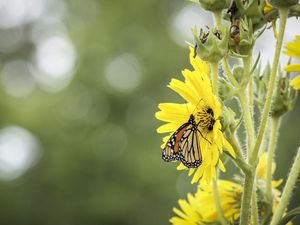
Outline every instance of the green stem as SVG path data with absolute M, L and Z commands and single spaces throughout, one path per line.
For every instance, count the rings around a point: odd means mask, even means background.
M 298 148 L 297 154 L 290 172 L 283 191 L 281 199 L 275 211 L 272 219 L 270 225 L 277 225 L 280 220 L 282 217 L 288 204 L 294 188 L 296 184 L 298 176 L 300 172 L 300 148 Z
M 223 58 L 221 62 L 222 62 L 222 67 L 227 77 L 232 84 L 233 86 L 238 87 L 239 84 L 238 83 L 232 73 L 230 68 L 228 64 L 228 62 L 226 58 Z
M 269 137 L 270 133 L 270 119 L 268 119 L 265 131 L 263 135 L 262 143 L 261 143 L 259 151 L 259 155 L 257 156 L 259 156 L 263 153 L 264 153 L 267 147 L 267 141 Z
M 226 138 L 233 148 L 237 156 L 236 158 L 231 157 L 232 159 L 237 165 L 244 173 L 247 173 L 252 170 L 249 164 L 248 165 L 244 158 L 239 144 L 236 139 L 236 137 L 232 134 L 228 132 L 226 132 Z M 231 156 L 230 154 L 227 155 Z
M 248 154 L 250 154 L 250 152 L 254 145 L 254 140 L 255 136 L 254 133 L 254 129 L 251 112 L 250 113 L 249 106 L 249 101 L 246 95 L 245 90 L 241 90 L 241 91 L 238 95 L 243 113 L 243 117 L 245 128 L 247 132 L 247 141 L 248 151 L 246 151 L 247 157 L 248 159 Z
M 218 180 L 213 180 L 212 183 L 212 187 L 214 199 L 215 204 L 218 217 L 218 219 L 221 223 L 221 225 L 227 225 L 227 222 L 224 216 L 223 211 L 221 207 L 221 204 L 218 190 L 217 181 Z
M 261 144 L 264 132 L 266 127 L 267 121 L 271 106 L 272 100 L 273 92 L 275 88 L 275 84 L 278 66 L 282 45 L 285 27 L 286 25 L 288 10 L 287 8 L 281 8 L 280 10 L 279 8 L 280 20 L 280 24 L 278 36 L 273 64 L 267 92 L 266 96 L 266 100 L 263 111 L 262 118 L 258 133 L 257 139 L 253 150 L 250 157 L 250 163 L 253 164 L 257 161 L 258 152 Z
M 266 100 L 264 107 L 262 119 L 257 138 L 254 148 L 249 159 L 250 165 L 255 165 L 256 163 L 258 154 L 266 126 L 271 105 L 272 101 L 273 91 L 274 90 L 278 65 L 282 44 L 284 33 L 287 17 L 288 9 L 279 9 L 280 15 L 280 25 L 278 38 L 277 40 L 275 53 L 272 70 L 271 75 L 269 82 Z M 240 225 L 248 225 L 249 217 L 249 207 L 251 202 L 251 198 L 254 180 L 254 174 L 253 170 L 250 174 L 245 174 L 245 182 L 243 195 L 242 200 L 241 212 L 240 221 Z
M 215 63 L 211 62 L 212 79 L 212 89 L 214 94 L 218 96 L 218 63 Z
M 254 181 L 254 172 L 252 171 L 250 172 L 245 174 L 244 188 L 241 205 L 241 206 L 240 225 L 248 225 L 249 218 L 250 206 L 252 195 L 252 189 Z M 252 188 L 249 188 L 250 187 Z
M 252 212 L 252 219 L 253 225 L 259 225 L 258 209 L 257 204 L 256 186 L 256 181 L 254 178 L 254 184 L 253 184 L 254 186 L 252 196 L 252 208 L 251 206 Z
M 214 18 L 215 27 L 218 29 L 220 29 L 221 25 L 222 11 L 215 11 L 213 12 Z
M 272 127 L 271 132 L 268 149 L 267 155 L 267 159 L 266 178 L 266 196 L 271 205 L 273 201 L 272 188 L 272 170 L 273 158 L 276 146 L 276 142 L 278 133 L 278 130 L 280 126 L 281 119 L 278 117 L 272 117 Z

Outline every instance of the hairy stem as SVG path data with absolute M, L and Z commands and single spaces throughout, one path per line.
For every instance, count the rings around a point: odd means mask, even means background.
M 232 84 L 233 86 L 237 87 L 239 85 L 232 73 L 230 68 L 228 64 L 228 62 L 226 58 L 223 58 L 221 62 L 222 62 L 222 67 L 227 77 Z
M 282 217 L 288 204 L 294 188 L 296 184 L 297 179 L 300 171 L 300 148 L 298 148 L 296 157 L 295 159 L 284 188 L 281 199 L 276 209 L 272 219 L 270 225 L 277 225 L 280 220 Z
M 227 222 L 224 216 L 223 211 L 221 207 L 221 205 L 218 189 L 217 182 L 218 181 L 213 179 L 212 183 L 212 187 L 214 199 L 215 204 L 218 217 L 218 219 L 221 223 L 221 225 L 226 225 L 227 223 Z
M 282 45 L 285 27 L 286 25 L 288 10 L 287 8 L 281 8 L 279 9 L 280 19 L 280 24 L 277 42 L 276 44 L 275 55 L 274 57 L 272 69 L 267 91 L 266 100 L 263 111 L 262 118 L 258 133 L 257 139 L 253 150 L 251 154 L 250 161 L 248 161 L 252 164 L 256 162 L 260 145 L 262 141 L 263 135 L 266 127 L 267 121 L 271 106 L 273 93 L 275 88 L 275 84 L 278 66 Z
M 269 81 L 267 94 L 266 99 L 266 103 L 265 103 L 260 126 L 256 142 L 253 150 L 249 159 L 250 165 L 256 165 L 257 158 L 260 147 L 266 126 L 271 106 L 273 93 L 275 86 L 276 77 L 280 55 L 282 44 L 287 17 L 288 9 L 284 8 L 279 9 L 280 15 L 280 24 L 279 33 L 277 41 L 271 76 Z M 241 212 L 240 221 L 240 225 L 248 225 L 249 217 L 249 211 L 250 213 L 249 207 L 251 202 L 251 198 L 254 180 L 254 170 L 250 173 L 245 175 L 245 183 L 243 195 L 242 200 Z
M 244 188 L 241 205 L 241 206 L 240 225 L 248 225 L 250 208 L 252 195 L 252 189 L 254 181 L 254 173 L 253 171 L 249 171 L 251 172 L 245 174 Z M 249 188 L 250 187 L 252 188 Z
M 266 178 L 266 196 L 271 205 L 273 201 L 272 188 L 272 170 L 273 158 L 276 146 L 276 142 L 278 134 L 278 130 L 280 126 L 280 121 L 282 120 L 278 117 L 272 117 L 272 125 L 271 132 L 268 149 L 267 155 L 267 159 Z
M 249 107 L 249 101 L 244 90 L 241 90 L 241 91 L 238 95 L 243 113 L 243 115 L 244 125 L 247 132 L 247 141 L 248 151 L 246 151 L 247 157 L 248 158 L 249 153 L 250 155 L 250 150 L 253 148 L 254 144 L 254 129 L 252 117 Z
M 252 214 L 252 224 L 255 225 L 259 225 L 258 209 L 257 204 L 256 186 L 256 182 L 254 178 L 254 184 L 253 184 L 254 186 L 252 196 L 252 208 L 251 206 Z

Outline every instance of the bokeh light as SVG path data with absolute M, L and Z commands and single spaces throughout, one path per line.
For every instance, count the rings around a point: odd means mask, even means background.
M 0 130 L 0 179 L 8 180 L 12 180 L 17 178 L 22 175 L 31 167 L 36 163 L 40 156 L 41 151 L 39 143 L 37 139 L 27 130 L 23 128 L 15 126 L 8 126 Z

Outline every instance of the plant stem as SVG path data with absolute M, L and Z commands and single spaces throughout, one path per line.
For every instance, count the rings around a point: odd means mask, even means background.
M 256 181 L 254 178 L 254 182 L 253 187 L 254 185 L 252 196 L 252 208 L 251 206 L 252 212 L 252 219 L 253 225 L 259 225 L 258 209 L 257 204 L 256 186 Z
M 222 67 L 227 77 L 232 84 L 233 86 L 237 87 L 239 85 L 232 73 L 228 64 L 228 62 L 226 58 L 223 58 L 221 62 L 222 62 Z
M 262 119 L 257 138 L 254 148 L 249 159 L 250 165 L 256 165 L 257 158 L 260 147 L 266 126 L 271 105 L 272 101 L 273 92 L 275 85 L 276 77 L 280 55 L 282 44 L 287 17 L 288 9 L 284 8 L 279 9 L 280 17 L 280 25 L 278 38 L 277 40 L 275 53 L 272 70 L 271 75 L 269 82 L 267 94 L 263 112 Z M 254 171 L 245 174 L 245 179 L 244 190 L 242 200 L 241 212 L 240 221 L 240 225 L 248 225 L 249 217 L 249 207 L 251 202 L 251 198 L 254 180 L 255 176 L 254 175 Z
M 218 217 L 219 222 L 223 225 L 226 225 L 227 223 L 227 222 L 224 216 L 223 211 L 221 207 L 221 205 L 218 189 L 217 182 L 218 181 L 213 179 L 212 183 L 212 187 L 214 199 L 216 209 Z
M 215 63 L 211 62 L 210 66 L 211 64 L 212 78 L 212 89 L 214 94 L 218 96 L 218 63 Z
M 279 9 L 280 19 L 280 24 L 277 42 L 276 45 L 275 55 L 274 57 L 272 69 L 267 91 L 266 100 L 263 111 L 262 118 L 258 133 L 257 139 L 253 150 L 250 157 L 250 163 L 253 164 L 257 161 L 258 152 L 261 144 L 264 132 L 266 127 L 267 121 L 271 106 L 272 100 L 273 92 L 275 88 L 275 84 L 278 66 L 281 50 L 286 22 L 287 21 L 288 9 L 286 8 L 281 8 Z
M 268 149 L 267 155 L 267 159 L 266 178 L 266 196 L 271 205 L 273 201 L 272 188 L 272 170 L 273 158 L 276 146 L 276 142 L 278 133 L 278 130 L 280 126 L 281 119 L 278 117 L 272 117 L 272 127 L 271 132 Z
M 244 125 L 247 132 L 247 141 L 248 151 L 246 151 L 247 159 L 250 152 L 254 145 L 254 129 L 251 112 L 250 113 L 249 106 L 249 101 L 246 95 L 245 90 L 241 90 L 238 95 L 243 113 L 243 115 Z
M 215 27 L 218 29 L 220 29 L 221 25 L 221 21 L 222 13 L 221 11 L 215 11 L 213 12 L 214 18 Z
M 250 208 L 252 195 L 252 189 L 254 181 L 254 173 L 252 169 L 249 173 L 245 173 L 244 189 L 242 199 L 241 206 L 240 225 L 248 225 Z M 249 188 L 250 187 L 252 188 Z
M 280 220 L 282 217 L 289 202 L 290 198 L 292 194 L 293 188 L 295 187 L 296 183 L 300 170 L 300 148 L 298 148 L 296 157 L 295 159 L 284 188 L 281 199 L 276 209 L 272 219 L 270 225 L 277 225 Z

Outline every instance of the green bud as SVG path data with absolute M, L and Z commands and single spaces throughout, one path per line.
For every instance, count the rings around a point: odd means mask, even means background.
M 231 108 L 224 106 L 223 105 L 222 116 L 221 123 L 222 127 L 222 131 L 225 131 L 225 133 L 235 133 L 236 129 L 237 129 L 240 122 L 238 119 L 235 119 L 236 114 L 235 113 Z
M 198 54 L 199 56 L 202 60 L 215 63 L 221 60 L 228 52 L 228 36 L 229 36 L 227 31 L 225 28 L 221 28 L 221 30 L 214 30 L 210 29 L 208 32 L 204 32 L 201 28 L 200 33 L 199 37 L 197 34 L 197 29 L 195 28 L 194 27 L 193 32 L 195 41 L 197 45 Z
M 270 64 L 267 64 L 262 74 L 261 74 L 260 70 L 260 66 L 254 73 L 254 87 L 255 99 L 256 105 L 262 109 L 262 108 L 264 105 L 267 91 L 268 83 L 270 77 L 271 69 Z
M 217 78 L 219 79 L 219 96 L 220 98 L 223 102 L 232 98 L 236 93 L 236 89 L 229 83 L 223 78 L 221 77 Z
M 271 115 L 274 117 L 279 117 L 286 113 L 294 108 L 296 99 L 296 92 L 289 84 L 289 74 L 285 77 L 283 77 L 281 73 L 277 82 L 276 92 L 273 100 L 272 109 Z
M 263 25 L 262 21 L 264 21 L 263 7 L 262 6 L 264 3 L 264 1 L 254 0 L 246 0 L 248 1 L 240 0 L 233 0 L 231 5 L 227 12 L 230 16 L 230 19 L 233 25 L 236 20 L 239 20 L 243 18 L 247 18 L 248 21 L 252 21 L 253 28 L 255 28 L 255 30 L 259 28 Z M 225 17 L 226 19 L 226 14 Z
M 235 65 L 233 69 L 233 75 L 238 82 L 239 83 L 241 83 L 243 79 L 244 71 L 243 67 L 239 66 L 237 66 Z
M 252 23 L 251 21 L 248 23 L 247 19 L 242 19 L 240 20 L 236 20 L 236 24 L 232 24 L 230 28 L 230 38 L 229 45 L 231 50 L 236 53 L 242 55 L 248 55 L 252 49 L 255 42 L 255 36 L 254 36 Z
M 269 4 L 270 4 L 274 7 L 278 8 L 283 7 L 288 7 L 298 4 L 299 0 L 268 0 Z
M 228 0 L 199 0 L 200 5 L 206 10 L 211 11 L 217 11 L 227 8 L 229 5 L 230 4 Z

